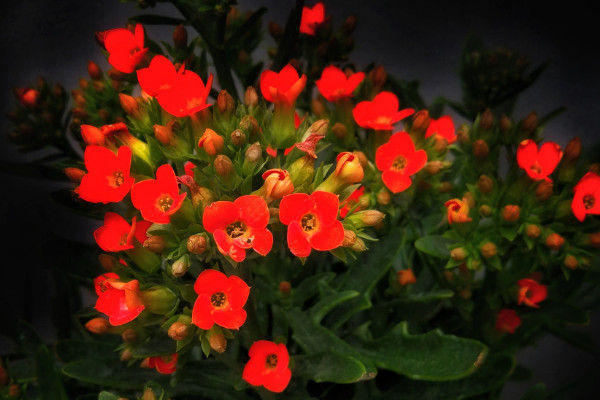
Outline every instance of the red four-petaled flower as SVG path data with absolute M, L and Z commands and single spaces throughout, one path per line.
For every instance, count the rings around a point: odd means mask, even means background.
M 215 324 L 228 329 L 238 329 L 244 324 L 247 314 L 243 308 L 248 298 L 250 289 L 244 281 L 236 276 L 232 276 L 228 277 L 223 273 L 216 270 L 208 269 L 200 273 L 194 285 L 194 289 L 198 296 L 194 304 L 192 314 L 192 323 L 202 329 L 208 330 Z
M 147 220 L 155 223 L 164 224 L 169 223 L 171 215 L 175 213 L 181 206 L 186 195 L 186 193 L 179 194 L 179 189 L 174 170 L 170 165 L 164 164 L 159 167 L 156 172 L 156 179 L 150 179 L 139 182 L 134 185 L 131 191 L 131 199 L 134 207 L 141 211 L 142 217 Z
M 503 332 L 514 334 L 516 329 L 520 326 L 522 320 L 517 314 L 515 310 L 509 309 L 501 309 L 498 313 L 496 322 L 495 327 L 496 330 Z
M 255 195 L 247 195 L 237 198 L 234 202 L 224 201 L 214 202 L 205 208 L 203 215 L 203 225 L 207 232 L 212 233 L 218 249 L 222 254 L 230 257 L 237 262 L 244 261 L 246 254 L 246 249 L 252 248 L 258 253 L 264 256 L 271 250 L 273 242 L 272 233 L 266 228 L 270 217 L 268 206 L 262 197 Z
M 304 6 L 302 12 L 301 21 L 299 31 L 302 33 L 313 36 L 315 35 L 319 25 L 323 23 L 325 19 L 325 8 L 323 2 L 318 2 L 311 8 Z
M 399 111 L 399 102 L 397 96 L 391 92 L 382 91 L 371 101 L 363 101 L 359 103 L 354 107 L 353 112 L 354 118 L 358 125 L 364 128 L 368 128 L 376 130 L 393 130 L 393 125 L 399 121 L 409 116 L 414 113 L 414 109 L 409 108 Z
M 117 274 L 109 272 L 95 278 L 94 283 L 96 294 L 99 296 L 96 303 L 95 308 L 99 311 L 109 316 L 109 322 L 115 326 L 121 325 L 131 321 L 137 317 L 145 308 L 139 296 L 139 283 L 136 279 L 128 282 L 122 282 Z
M 245 366 L 243 372 L 243 379 L 253 386 L 263 386 L 270 391 L 278 393 L 283 391 L 287 386 L 291 378 L 291 371 L 289 367 L 289 354 L 285 345 L 281 343 L 279 344 L 265 340 L 258 340 L 252 344 L 249 350 L 249 355 L 250 359 Z
M 262 95 L 267 101 L 275 103 L 280 103 L 288 105 L 292 105 L 305 86 L 308 77 L 304 74 L 300 77 L 293 65 L 287 64 L 279 73 L 268 70 L 263 71 L 260 78 L 260 86 Z
M 155 368 L 159 373 L 164 374 L 170 374 L 175 372 L 178 358 L 178 354 L 174 352 L 174 354 L 166 356 L 162 356 L 148 357 L 148 368 Z
M 339 206 L 338 196 L 332 193 L 321 191 L 315 191 L 310 195 L 303 193 L 296 193 L 283 197 L 280 204 L 279 218 L 282 223 L 288 226 L 287 235 L 288 247 L 293 254 L 299 257 L 308 257 L 312 249 L 323 251 L 329 251 L 340 246 L 344 238 L 344 229 L 337 217 Z
M 320 79 L 315 82 L 321 94 L 330 102 L 334 102 L 343 98 L 351 97 L 357 86 L 361 83 L 365 76 L 364 72 L 357 72 L 348 77 L 346 75 L 340 68 L 331 65 L 324 68 Z
M 123 28 L 113 29 L 103 33 L 105 48 L 109 54 L 108 62 L 117 70 L 124 73 L 131 73 L 146 55 L 148 48 L 144 48 L 144 31 L 141 24 L 136 24 L 135 29 L 135 33 Z
M 94 203 L 102 203 L 119 202 L 124 198 L 134 184 L 134 178 L 130 176 L 130 167 L 132 155 L 131 150 L 126 146 L 119 147 L 117 155 L 107 148 L 99 146 L 87 146 L 84 153 L 84 160 L 86 168 L 88 172 L 83 178 L 78 189 L 78 193 L 80 198 L 86 201 Z
M 376 151 L 376 166 L 382 173 L 382 179 L 384 184 L 394 193 L 400 192 L 408 188 L 412 182 L 410 176 L 419 171 L 425 164 L 427 160 L 427 155 L 425 151 L 421 149 L 416 151 L 412 140 L 408 133 L 404 132 L 398 132 L 391 136 L 390 140 L 386 143 L 380 146 Z
M 450 116 L 443 116 L 438 119 L 431 119 L 427 131 L 426 129 L 425 138 L 433 136 L 437 139 L 446 139 L 447 143 L 450 144 L 454 143 L 457 139 L 454 122 Z
M 145 242 L 147 229 L 152 225 L 147 221 L 143 221 L 136 222 L 136 217 L 133 217 L 131 226 L 122 216 L 113 212 L 106 212 L 104 219 L 104 225 L 95 230 L 94 235 L 96 242 L 104 251 L 111 252 L 123 251 L 134 248 L 133 240 L 135 239 L 141 243 Z
M 518 164 L 528 175 L 531 179 L 536 180 L 544 179 L 549 182 L 553 181 L 547 176 L 552 173 L 560 161 L 563 153 L 559 145 L 553 142 L 548 142 L 542 145 L 539 150 L 537 145 L 533 140 L 527 139 L 519 144 L 516 155 Z
M 137 75 L 139 83 L 143 91 L 149 95 L 156 98 L 162 108 L 169 113 L 177 117 L 189 116 L 210 106 L 206 101 L 210 93 L 212 82 L 212 74 L 208 77 L 206 85 L 198 75 L 192 71 L 188 70 L 182 65 L 178 72 L 172 63 L 166 57 L 158 55 L 154 57 L 150 63 L 149 67 L 138 70 Z
M 587 172 L 580 180 L 574 188 L 574 194 L 571 206 L 575 217 L 580 221 L 584 221 L 586 214 L 600 214 L 600 187 L 600 176 L 593 172 Z
M 520 279 L 517 283 L 519 287 L 518 304 L 524 304 L 530 307 L 538 308 L 540 306 L 537 304 L 546 299 L 547 295 L 547 289 L 545 285 L 541 284 L 535 280 L 528 278 L 523 278 L 525 279 Z

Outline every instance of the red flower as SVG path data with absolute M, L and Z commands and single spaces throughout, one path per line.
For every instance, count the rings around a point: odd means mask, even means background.
M 198 296 L 194 304 L 192 314 L 192 323 L 202 329 L 209 330 L 215 323 L 218 325 L 228 329 L 238 329 L 244 324 L 247 314 L 243 308 L 248 298 L 250 289 L 244 281 L 236 276 L 232 276 L 228 277 L 223 273 L 216 270 L 208 269 L 202 272 L 198 277 L 194 285 L 194 289 Z
M 264 189 L 264 196 L 274 199 L 279 199 L 286 195 L 291 194 L 294 190 L 294 186 L 290 178 L 289 173 L 287 170 L 275 168 L 276 169 L 270 169 L 264 172 L 262 176 L 264 183 L 262 189 Z
M 351 195 L 342 203 L 342 207 L 340 210 L 340 217 L 345 218 L 348 213 L 358 202 L 360 198 L 364 193 L 365 187 L 361 185 L 361 187 L 353 191 Z M 353 210 L 356 211 L 360 210 L 360 207 L 358 207 Z
M 268 70 L 263 71 L 260 78 L 260 86 L 262 95 L 267 101 L 275 103 L 280 103 L 292 105 L 304 88 L 308 77 L 304 74 L 300 77 L 294 67 L 288 64 L 278 73 Z
M 353 74 L 349 77 L 338 67 L 332 65 L 324 68 L 320 79 L 315 82 L 320 92 L 328 101 L 333 102 L 342 98 L 351 97 L 357 86 L 361 83 L 365 76 L 364 72 L 358 72 Z
M 322 251 L 332 250 L 340 246 L 344 238 L 344 230 L 341 222 L 336 219 L 339 207 L 339 200 L 337 195 L 329 192 L 315 191 L 310 195 L 303 193 L 297 193 L 286 196 L 281 200 L 279 216 L 280 220 L 284 225 L 288 225 L 287 236 L 287 242 L 291 252 L 298 257 L 308 257 L 312 248 Z
M 323 23 L 325 19 L 325 8 L 323 2 L 319 2 L 314 5 L 312 9 L 308 7 L 304 6 L 302 12 L 301 21 L 299 31 L 302 33 L 313 36 L 315 35 L 319 25 Z
M 234 202 L 224 201 L 214 202 L 204 209 L 203 224 L 207 232 L 212 233 L 218 249 L 223 254 L 230 257 L 237 262 L 244 261 L 246 254 L 246 249 L 252 248 L 258 253 L 264 256 L 271 250 L 273 242 L 273 235 L 266 227 L 269 221 L 270 216 L 267 204 L 262 197 L 254 195 L 248 195 L 237 198 Z
M 111 252 L 123 251 L 134 248 L 133 241 L 134 237 L 138 242 L 143 243 L 146 238 L 146 231 L 152 224 L 147 221 L 141 221 L 136 223 L 136 217 L 133 217 L 131 226 L 121 215 L 112 212 L 106 212 L 104 219 L 104 225 L 95 230 L 94 235 L 96 242 L 104 251 Z
M 518 304 L 524 304 L 530 307 L 539 308 L 538 303 L 546 299 L 547 295 L 547 289 L 545 285 L 541 284 L 535 280 L 528 278 L 523 278 L 525 279 L 520 279 L 517 283 L 520 288 L 519 293 Z
M 354 118 L 358 125 L 364 128 L 370 128 L 376 130 L 394 130 L 392 125 L 414 113 L 414 109 L 408 108 L 398 112 L 399 102 L 395 94 L 391 92 L 382 91 L 371 101 L 363 101 L 359 103 L 354 107 L 353 112 Z
M 457 199 L 453 199 L 446 201 L 445 205 L 447 208 L 447 216 L 449 224 L 458 223 L 463 223 L 468 222 L 473 220 L 468 216 L 469 212 L 469 208 L 468 201 L 464 198 L 461 200 Z
M 173 355 L 163 356 L 149 357 L 147 362 L 149 368 L 155 368 L 159 373 L 164 374 L 170 374 L 175 372 L 178 358 L 178 353 L 171 354 Z
M 438 119 L 430 119 L 430 123 L 427 130 L 426 129 L 425 138 L 427 138 L 433 135 L 437 139 L 446 139 L 447 143 L 450 144 L 454 143 L 457 139 L 454 123 L 450 116 L 443 116 Z
M 580 180 L 574 188 L 574 195 L 571 206 L 575 217 L 582 222 L 587 214 L 600 214 L 600 202 L 595 201 L 600 198 L 600 176 L 593 172 L 587 172 Z
M 124 198 L 134 184 L 134 178 L 129 176 L 132 153 L 129 147 L 125 146 L 120 146 L 116 155 L 109 149 L 99 146 L 87 146 L 84 155 L 84 161 L 88 172 L 83 178 L 78 189 L 79 197 L 86 201 L 94 203 L 102 203 L 119 202 Z
M 193 163 L 189 161 L 188 161 L 184 163 L 184 168 L 185 174 L 193 178 L 194 176 L 194 168 L 198 167 Z
M 171 215 L 175 213 L 181 206 L 186 195 L 186 193 L 179 194 L 179 189 L 176 176 L 173 169 L 170 165 L 166 164 L 160 166 L 157 170 L 156 175 L 156 179 L 150 179 L 139 182 L 134 185 L 131 191 L 131 199 L 134 207 L 141 211 L 142 217 L 147 220 L 155 223 L 164 224 L 169 223 Z
M 499 331 L 514 334 L 516 329 L 519 327 L 522 321 L 520 317 L 517 314 L 515 310 L 509 309 L 501 309 L 498 314 L 495 326 L 495 329 Z
M 109 316 L 109 322 L 115 326 L 121 325 L 131 321 L 137 317 L 145 308 L 139 297 L 139 283 L 136 279 L 128 282 L 122 282 L 117 274 L 109 272 L 95 278 L 94 282 L 96 294 L 99 296 L 95 306 L 96 310 Z
M 135 68 L 144 58 L 149 48 L 144 48 L 144 31 L 141 24 L 136 24 L 135 29 L 135 33 L 123 28 L 114 29 L 104 32 L 104 45 L 109 55 L 108 62 L 117 70 L 124 73 L 129 73 L 133 72 Z
M 517 152 L 517 164 L 527 173 L 531 179 L 536 180 L 546 179 L 546 181 L 553 182 L 548 176 L 552 173 L 560 161 L 563 153 L 559 145 L 553 142 L 548 142 L 542 145 L 538 152 L 538 147 L 533 140 L 527 139 L 520 143 Z
M 376 166 L 382 173 L 382 179 L 384 184 L 394 193 L 400 192 L 408 188 L 412 182 L 410 176 L 416 173 L 424 166 L 427 160 L 427 153 L 423 150 L 415 151 L 414 143 L 407 132 L 398 132 L 391 136 L 390 140 L 376 149 Z
M 206 85 L 197 74 L 189 70 L 185 70 L 183 65 L 178 72 L 172 63 L 166 57 L 158 55 L 153 58 L 148 68 L 144 68 L 137 71 L 138 80 L 143 91 L 149 95 L 155 97 L 163 109 L 169 113 L 177 117 L 189 116 L 210 106 L 206 102 L 209 95 L 212 82 L 212 73 L 208 78 Z
M 273 342 L 265 340 L 258 340 L 253 343 L 249 350 L 249 355 L 250 359 L 245 366 L 243 372 L 243 379 L 253 386 L 263 386 L 270 391 L 278 393 L 283 391 L 287 386 L 291 378 L 291 371 L 289 367 L 289 354 L 285 345 L 281 343 L 277 344 Z

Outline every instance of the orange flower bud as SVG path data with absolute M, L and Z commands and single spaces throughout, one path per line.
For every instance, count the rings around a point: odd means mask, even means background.
M 97 81 L 95 80 L 91 82 L 93 87 L 96 92 L 100 93 L 104 92 L 104 91 L 106 87 L 105 83 L 102 81 Z
M 551 233 L 546 237 L 545 242 L 546 246 L 552 250 L 558 250 L 563 246 L 564 242 L 564 238 L 560 235 L 556 233 Z
M 203 136 L 199 139 L 198 146 L 199 147 L 203 148 L 206 153 L 211 156 L 215 156 L 221 153 L 224 147 L 224 138 L 208 127 L 204 132 Z
M 581 156 L 582 146 L 580 137 L 573 137 L 568 143 L 565 149 L 562 157 L 565 162 L 575 161 Z
M 509 117 L 504 114 L 502 114 L 502 115 L 500 118 L 499 125 L 500 129 L 502 132 L 506 132 L 511 129 L 512 125 L 512 122 Z
M 538 116 L 536 112 L 532 112 L 526 116 L 522 121 L 521 123 L 521 127 L 522 131 L 528 134 L 532 133 L 538 128 L 539 124 L 539 120 Z
M 138 334 L 136 330 L 131 328 L 127 329 L 121 333 L 121 337 L 124 343 L 130 344 L 134 343 L 138 341 Z
M 208 249 L 208 244 L 207 240 L 205 236 L 199 234 L 195 234 L 188 237 L 186 244 L 187 249 L 190 253 L 199 255 L 204 253 Z
M 86 323 L 85 326 L 87 330 L 93 333 L 100 335 L 107 333 L 111 326 L 108 320 L 104 318 L 93 318 Z
M 386 205 L 390 204 L 391 200 L 391 195 L 389 191 L 384 188 L 383 188 L 377 192 L 377 202 L 382 205 Z
M 526 230 L 525 232 L 526 236 L 532 239 L 535 239 L 539 237 L 541 233 L 541 230 L 539 226 L 530 224 L 526 226 Z
M 88 73 L 92 79 L 97 80 L 103 79 L 102 78 L 102 71 L 98 65 L 92 61 L 88 59 L 87 67 Z
M 174 137 L 173 131 L 168 127 L 166 126 L 155 124 L 153 127 L 153 131 L 157 140 L 162 144 L 165 146 L 167 146 L 173 143 Z
M 232 162 L 230 158 L 225 155 L 218 155 L 214 161 L 214 165 L 216 173 L 221 177 L 225 178 L 229 176 L 234 172 L 234 167 Z
M 482 114 L 480 115 L 479 122 L 479 129 L 483 131 L 489 131 L 492 127 L 494 122 L 494 118 L 492 113 L 490 109 L 486 108 Z
M 218 95 L 217 100 L 217 107 L 220 113 L 226 115 L 230 115 L 235 109 L 235 102 L 232 96 L 225 90 L 221 90 Z
M 352 247 L 356 241 L 357 237 L 356 233 L 352 230 L 344 229 L 344 238 L 342 242 L 341 246 L 346 247 Z
M 154 235 L 156 236 L 151 236 L 146 239 L 143 243 L 143 247 L 146 248 L 152 252 L 158 254 L 163 252 L 165 248 L 166 241 L 163 236 L 158 235 Z
M 345 125 L 340 122 L 336 122 L 333 126 L 331 130 L 333 134 L 337 137 L 341 139 L 347 136 L 347 129 Z
M 415 113 L 412 117 L 412 131 L 419 133 L 424 133 L 430 125 L 431 119 L 428 110 L 422 110 Z
M 149 387 L 147 387 L 144 392 L 142 396 L 141 400 L 157 400 L 156 398 L 156 394 L 155 394 L 153 389 Z M 147 360 L 148 358 L 144 359 Z
M 441 138 L 436 136 L 435 138 L 434 151 L 438 153 L 445 151 L 448 145 L 448 140 L 445 138 Z
M 481 254 L 486 258 L 491 258 L 497 255 L 497 247 L 494 243 L 490 242 L 486 242 L 488 243 L 483 244 L 480 249 L 481 250 Z
M 473 154 L 476 158 L 481 159 L 485 159 L 489 154 L 489 148 L 487 143 L 482 139 L 477 139 L 472 145 Z
M 442 161 L 438 160 L 432 160 L 434 161 L 430 161 L 425 165 L 425 169 L 429 174 L 434 175 L 440 172 L 440 171 L 443 167 L 443 165 Z
M 246 90 L 244 96 L 244 104 L 248 107 L 253 107 L 257 106 L 259 101 L 257 93 L 255 88 L 251 86 L 248 86 Z
M 505 205 L 502 211 L 502 219 L 508 222 L 516 222 L 520 217 L 520 207 L 517 205 Z
M 177 341 L 180 341 L 188 337 L 189 331 L 189 326 L 181 322 L 177 321 L 170 325 L 170 326 L 167 333 L 170 338 Z
M 416 283 L 416 278 L 412 270 L 413 269 L 404 269 L 406 270 L 401 270 L 397 271 L 397 280 L 399 284 L 399 285 L 404 286 L 411 285 L 415 283 Z
M 174 28 L 173 33 L 173 38 L 174 46 L 177 48 L 183 48 L 187 47 L 188 35 L 186 28 L 181 24 L 179 24 Z
M 288 294 L 291 290 L 291 285 L 289 281 L 281 281 L 278 286 L 278 290 L 283 294 Z
M 139 105 L 136 99 L 132 96 L 128 95 L 124 93 L 119 93 L 119 101 L 122 108 L 128 115 L 135 116 L 139 116 Z
M 456 199 L 452 199 L 445 202 L 445 206 L 447 209 L 447 218 L 449 224 L 458 223 L 463 223 L 473 221 L 468 215 L 469 211 L 468 199 L 463 198 L 462 200 Z
M 338 155 L 336 159 L 337 163 L 334 173 L 336 177 L 346 183 L 352 184 L 360 182 L 364 177 L 364 172 L 358 158 L 353 155 L 353 153 L 347 152 L 343 152 Z
M 245 133 L 241 130 L 239 129 L 235 129 L 230 135 L 230 139 L 233 145 L 237 147 L 239 147 L 246 143 L 246 137 Z
M 133 352 L 131 348 L 127 347 L 122 351 L 120 356 L 120 360 L 125 362 L 131 360 L 133 357 Z
M 536 187 L 535 193 L 536 197 L 539 201 L 544 201 L 548 199 L 552 196 L 553 192 L 553 183 L 545 180 L 540 180 L 537 186 Z
M 489 194 L 493 190 L 494 184 L 493 180 L 489 177 L 485 175 L 481 175 L 478 180 L 477 185 L 478 189 L 483 193 L 485 194 Z
M 84 176 L 85 176 L 86 172 L 78 168 L 72 167 L 68 167 L 64 169 L 65 176 L 66 175 L 72 182 L 79 183 L 80 183 Z
M 453 260 L 457 261 L 461 261 L 467 258 L 467 254 L 464 248 L 460 247 L 457 248 L 455 248 L 450 251 L 450 256 Z
M 579 262 L 578 262 L 577 258 L 570 254 L 566 256 L 563 263 L 564 263 L 565 267 L 570 268 L 568 269 L 575 270 L 579 266 Z

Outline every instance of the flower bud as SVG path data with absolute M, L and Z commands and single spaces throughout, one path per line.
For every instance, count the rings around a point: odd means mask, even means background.
M 309 127 L 308 131 L 312 134 L 320 136 L 325 136 L 328 130 L 329 126 L 329 120 L 325 119 L 320 119 L 316 121 Z
M 230 139 L 232 144 L 237 147 L 241 147 L 246 141 L 246 137 L 245 133 L 241 130 L 239 129 L 235 129 L 230 135 Z
M 470 288 L 462 288 L 458 293 L 459 297 L 466 300 L 470 299 L 472 296 L 472 292 Z
M 93 82 L 92 80 L 92 86 L 96 92 L 101 93 L 103 93 L 106 87 L 105 83 L 102 81 L 98 81 L 94 80 Z
M 344 229 L 344 238 L 341 245 L 343 247 L 349 247 L 353 246 L 356 241 L 357 237 L 356 233 L 352 230 L 346 229 Z
M 377 202 L 382 205 L 386 205 L 390 204 L 391 200 L 391 195 L 389 191 L 384 188 L 383 188 L 377 192 Z
M 512 125 L 512 122 L 509 117 L 504 114 L 502 114 L 499 121 L 499 125 L 501 132 L 506 132 L 511 129 Z
M 576 161 L 580 157 L 582 149 L 581 139 L 579 137 L 575 137 L 569 141 L 564 151 L 562 159 L 566 162 Z
M 74 107 L 71 111 L 74 117 L 79 119 L 80 120 L 86 120 L 88 116 L 88 114 L 86 110 L 80 107 Z
M 108 70 L 107 74 L 111 80 L 118 82 L 121 82 L 126 79 L 124 78 L 126 77 L 125 74 L 119 71 L 114 68 L 112 68 Z
M 17 384 L 12 384 L 9 386 L 8 395 L 11 398 L 19 398 L 21 394 L 21 389 L 19 385 Z
M 488 131 L 492 128 L 494 121 L 493 115 L 490 109 L 486 108 L 482 114 L 480 115 L 479 122 L 479 129 L 483 131 Z
M 553 192 L 553 183 L 545 180 L 541 180 L 536 187 L 535 192 L 536 198 L 540 201 L 544 201 L 548 199 L 552 196 Z
M 490 194 L 494 187 L 494 183 L 492 179 L 486 175 L 481 175 L 478 180 L 477 185 L 478 189 L 483 193 L 486 194 Z
M 215 171 L 217 175 L 223 178 L 229 177 L 234 171 L 234 166 L 230 158 L 225 155 L 218 155 L 214 161 L 214 165 Z
M 119 101 L 122 108 L 127 114 L 136 117 L 139 115 L 139 105 L 136 99 L 132 96 L 128 95 L 124 93 L 119 93 Z
M 481 253 L 484 257 L 488 259 L 493 257 L 497 255 L 497 247 L 494 243 L 490 242 L 486 242 L 488 243 L 483 244 L 480 249 Z
M 89 87 L 89 83 L 88 80 L 84 79 L 85 78 L 80 78 L 79 81 L 79 86 L 80 88 L 85 90 L 86 89 Z
M 86 329 L 91 332 L 100 335 L 107 333 L 111 326 L 108 320 L 104 318 L 93 318 L 88 321 L 85 325 Z
M 207 250 L 208 246 L 208 242 L 205 236 L 200 234 L 195 234 L 190 236 L 189 236 L 187 240 L 186 245 L 188 252 L 192 253 L 197 255 L 202 254 Z
M 596 248 L 600 248 L 600 232 L 594 232 L 596 233 L 589 234 L 588 237 L 588 244 Z
M 188 325 L 179 321 L 177 321 L 170 325 L 168 331 L 168 335 L 172 340 L 180 341 L 186 338 L 189 334 L 190 330 Z
M 422 110 L 415 113 L 412 117 L 412 131 L 419 133 L 423 133 L 427 131 L 431 121 L 428 110 Z
M 515 222 L 519 219 L 520 215 L 520 207 L 517 205 L 505 205 L 502 211 L 501 215 L 502 219 L 508 222 Z
M 432 175 L 439 173 L 443 166 L 443 165 L 442 161 L 438 160 L 432 160 L 434 161 L 429 161 L 425 166 L 425 168 L 426 172 Z
M 199 139 L 198 146 L 199 147 L 203 148 L 206 153 L 211 156 L 215 156 L 221 153 L 224 147 L 224 138 L 208 127 L 204 132 L 203 136 Z
M 491 215 L 493 211 L 491 207 L 485 204 L 484 204 L 479 207 L 479 211 L 480 215 L 487 217 Z
M 262 158 L 262 149 L 259 143 L 257 142 L 251 145 L 246 149 L 245 154 L 245 161 L 250 163 L 254 163 L 259 162 Z
M 131 348 L 127 347 L 121 352 L 120 357 L 120 361 L 124 361 L 123 362 L 131 360 L 133 357 L 133 352 Z
M 281 26 L 277 23 L 271 20 L 268 24 L 268 31 L 272 38 L 276 40 L 277 40 L 282 37 L 283 33 Z
M 600 163 L 591 163 L 588 167 L 588 171 L 591 172 L 596 173 L 594 174 L 600 175 Z
M 0 388 L 2 388 L 8 383 L 9 379 L 9 377 L 8 372 L 4 366 L 0 364 Z
M 167 287 L 156 285 L 140 292 L 140 297 L 147 310 L 152 313 L 157 314 L 164 315 L 171 311 L 177 300 L 177 295 Z
M 217 107 L 220 113 L 224 115 L 230 115 L 235 109 L 235 103 L 233 97 L 225 90 L 221 90 L 217 97 Z
M 345 183 L 351 184 L 360 182 L 364 177 L 364 172 L 362 167 L 357 157 L 355 157 L 353 153 L 347 152 L 343 152 L 338 155 L 336 159 L 336 167 L 334 173 L 336 177 Z
M 535 239 L 539 237 L 541 233 L 541 230 L 539 226 L 531 224 L 527 224 L 525 232 L 526 236 L 532 239 Z
M 320 118 L 326 115 L 326 111 L 327 111 L 324 103 L 322 99 L 320 98 L 314 98 L 313 100 L 312 98 L 310 105 L 312 113 L 317 117 Z
M 111 255 L 107 254 L 100 254 L 98 257 L 100 263 L 105 270 L 109 271 L 113 271 L 116 266 L 117 266 L 118 260 L 117 258 Z
M 532 112 L 526 116 L 522 121 L 521 123 L 521 127 L 522 131 L 528 134 L 532 133 L 538 128 L 539 124 L 539 120 L 538 116 L 536 112 Z
M 434 151 L 438 153 L 441 153 L 445 151 L 448 145 L 448 142 L 446 138 L 441 138 L 436 136 L 435 138 Z
M 354 212 L 353 216 L 360 218 L 360 222 L 365 226 L 375 226 L 381 223 L 385 218 L 385 213 L 375 210 L 365 210 L 363 211 Z
M 308 155 L 306 155 L 299 158 L 292 163 L 288 169 L 289 174 L 292 181 L 295 187 L 299 187 L 308 182 L 312 182 L 314 173 L 314 158 Z
M 88 60 L 87 66 L 87 70 L 90 77 L 95 80 L 99 80 L 102 79 L 103 73 L 102 75 L 102 71 L 100 68 L 97 64 L 90 60 Z
M 207 335 L 208 339 L 211 349 L 218 353 L 222 353 L 226 350 L 227 344 L 227 340 L 224 336 L 223 332 L 220 326 L 215 324 L 208 330 Z
M 244 96 L 244 104 L 248 107 L 254 107 L 258 105 L 259 100 L 256 89 L 252 86 L 248 86 L 246 89 Z
M 570 269 L 573 270 L 577 269 L 577 268 L 579 265 L 577 258 L 572 255 L 568 254 L 565 258 L 563 264 L 564 262 L 565 267 Z
M 346 126 L 342 123 L 340 122 L 336 122 L 331 129 L 331 132 L 338 138 L 343 139 L 347 134 L 347 130 Z
M 280 199 L 294 191 L 294 187 L 288 171 L 281 169 L 269 169 L 262 176 L 264 183 L 259 192 L 267 198 L 276 199 Z
M 151 387 L 147 387 L 144 392 L 142 396 L 141 400 L 157 400 L 156 395 Z
M 387 79 L 387 74 L 385 69 L 382 65 L 378 65 L 370 71 L 368 75 L 369 78 L 376 89 L 380 89 L 385 83 Z
M 475 207 L 475 199 L 471 192 L 467 191 L 463 193 L 462 200 L 467 202 L 468 207 L 472 209 L 473 208 Z
M 68 167 L 64 169 L 64 172 L 68 179 L 75 183 L 80 183 L 83 178 L 86 174 L 86 172 L 78 168 L 72 167 Z
M 353 32 L 356 26 L 357 21 L 357 17 L 354 15 L 349 15 L 344 21 L 340 29 L 346 35 L 348 35 Z
M 406 270 L 401 270 L 397 271 L 397 280 L 399 285 L 402 286 L 412 285 L 412 284 L 416 283 L 416 278 L 412 269 L 404 269 Z
M 485 159 L 489 154 L 489 148 L 487 143 L 482 139 L 477 139 L 472 145 L 473 155 L 477 158 L 481 160 L 481 159 Z
M 121 333 L 121 337 L 124 343 L 131 344 L 132 344 L 138 341 L 138 334 L 136 330 L 131 328 L 127 329 Z
M 290 293 L 291 289 L 291 283 L 288 281 L 281 281 L 280 283 L 279 281 L 278 289 L 280 293 L 285 294 L 286 294 Z
M 180 277 L 184 275 L 186 275 L 185 274 L 189 268 L 190 264 L 189 258 L 187 254 L 184 254 L 184 255 L 177 259 L 173 264 L 171 268 L 172 274 L 176 277 Z
M 465 144 L 469 142 L 470 140 L 469 132 L 469 128 L 466 124 L 462 124 L 457 131 L 457 140 L 461 143 Z
M 146 239 L 143 243 L 143 247 L 149 250 L 154 253 L 158 254 L 163 252 L 165 248 L 166 241 L 165 238 L 159 235 L 154 235 L 156 236 L 151 236 Z
M 357 237 L 356 241 L 354 243 L 350 248 L 352 250 L 356 252 L 361 252 L 367 250 L 367 247 L 365 243 L 361 238 Z
M 459 248 L 455 248 L 450 251 L 450 256 L 453 260 L 457 261 L 461 261 L 467 258 L 467 253 L 463 247 L 457 247 Z
M 181 23 L 174 28 L 173 35 L 173 40 L 175 48 L 183 48 L 187 47 L 188 35 L 186 28 Z
M 564 242 L 564 238 L 560 235 L 556 233 L 551 233 L 546 237 L 545 242 L 546 246 L 552 250 L 558 250 L 563 246 Z
M 442 193 L 446 193 L 452 190 L 453 185 L 450 182 L 444 181 L 445 182 L 441 182 L 438 188 L 439 192 Z
M 260 128 L 256 119 L 256 118 L 251 115 L 245 115 L 241 120 L 239 124 L 239 128 L 243 130 L 252 137 L 253 136 L 255 136 L 261 132 Z

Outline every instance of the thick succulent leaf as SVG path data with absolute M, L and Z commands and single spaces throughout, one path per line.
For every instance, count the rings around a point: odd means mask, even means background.
M 295 356 L 293 359 L 294 365 L 292 372 L 293 376 L 303 377 L 318 382 L 351 383 L 359 381 L 365 376 L 366 372 L 364 365 L 355 359 L 338 353 L 333 350 L 328 350 L 323 352 L 310 355 Z

